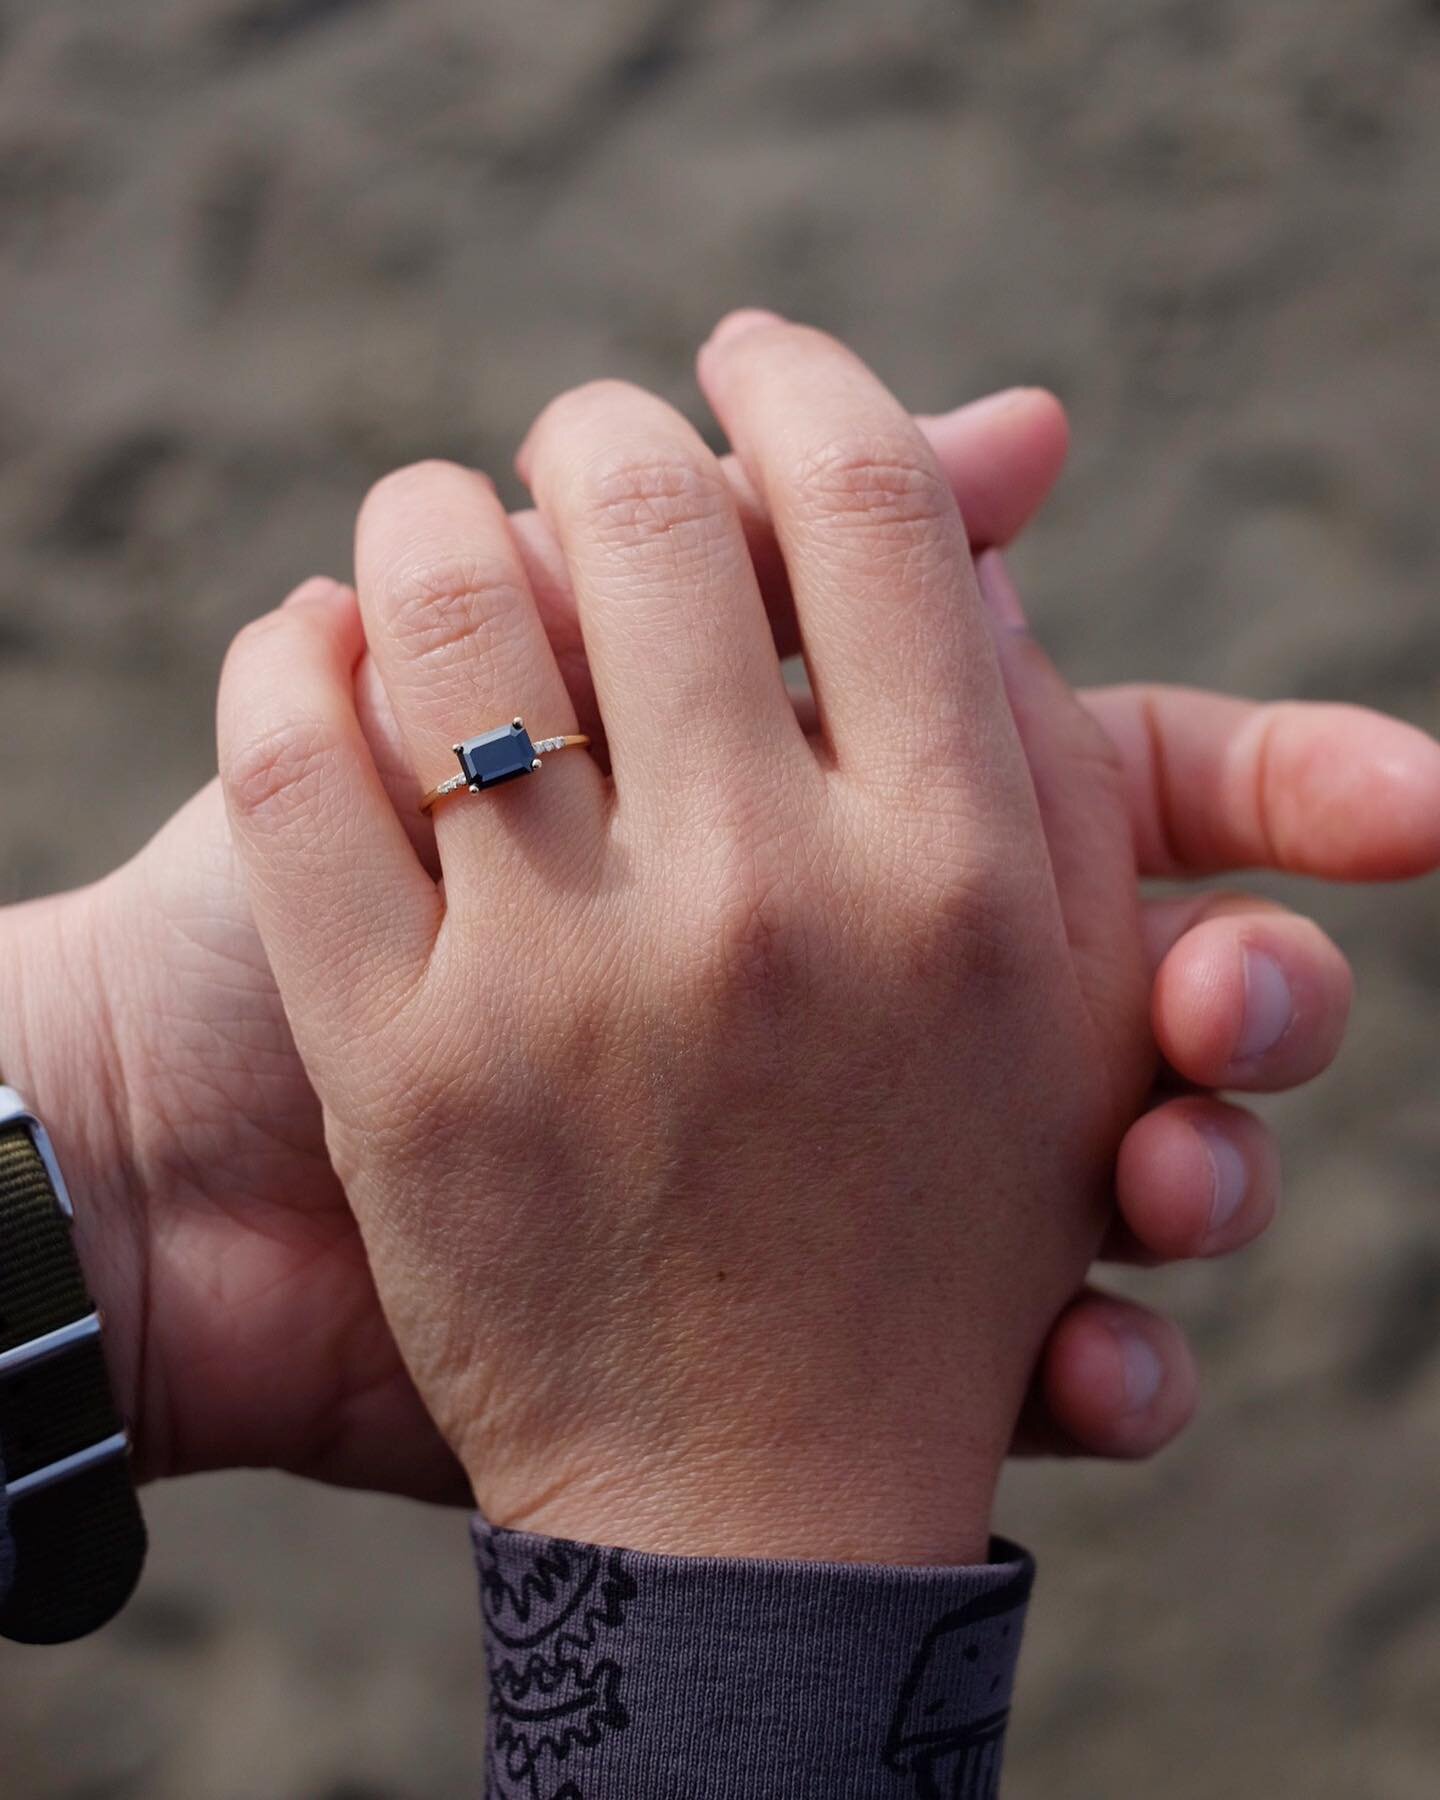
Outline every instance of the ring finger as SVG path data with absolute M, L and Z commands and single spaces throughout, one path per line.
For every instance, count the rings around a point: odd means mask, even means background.
M 501 503 L 485 476 L 446 462 L 426 462 L 399 470 L 372 487 L 361 509 L 356 530 L 357 587 L 369 645 L 414 768 L 418 792 L 458 772 L 453 746 L 458 742 L 522 718 L 532 740 L 574 732 L 573 705 L 550 647 Z M 588 758 L 571 752 L 547 770 L 545 807 L 512 803 L 510 796 L 488 796 L 483 821 L 463 795 L 436 810 L 442 863 L 491 864 L 496 829 L 568 839 L 597 821 L 602 803 L 601 777 Z

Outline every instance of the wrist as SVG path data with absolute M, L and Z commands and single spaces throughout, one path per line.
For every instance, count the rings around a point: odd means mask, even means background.
M 157 1473 L 144 1402 L 146 1254 L 143 1205 L 137 1191 L 125 1094 L 108 1018 L 103 972 L 92 925 L 94 888 L 0 909 L 0 1077 L 21 1095 L 47 1127 L 75 1205 L 74 1242 L 88 1289 L 102 1317 L 105 1358 L 116 1402 L 136 1445 L 136 1471 L 140 1476 Z
M 603 1467 L 584 1477 L 562 1481 L 527 1479 L 523 1488 L 496 1481 L 494 1459 L 470 1473 L 480 1509 L 493 1525 L 582 1542 L 614 1545 L 655 1554 L 926 1566 L 982 1564 L 988 1557 L 992 1508 L 1003 1452 L 958 1464 L 946 1446 L 879 1444 L 867 1450 L 858 1442 L 847 1446 L 846 1455 L 759 1458 L 726 1448 L 694 1455 L 677 1467 L 632 1463 L 627 1468 Z M 540 1500 L 527 1504 L 526 1491 L 540 1493 Z

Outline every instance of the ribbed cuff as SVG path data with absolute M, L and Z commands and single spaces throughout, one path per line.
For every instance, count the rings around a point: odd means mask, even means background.
M 994 1539 L 986 1566 L 933 1568 L 659 1556 L 496 1529 L 477 1517 L 474 1528 L 484 1619 L 489 1692 L 488 1800 L 897 1800 L 908 1795 L 947 1800 L 989 1800 L 997 1793 L 1011 1691 L 1035 1565 L 1023 1549 Z

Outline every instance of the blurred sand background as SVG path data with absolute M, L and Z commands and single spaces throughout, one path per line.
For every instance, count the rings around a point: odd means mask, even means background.
M 229 634 L 311 571 L 347 572 L 351 514 L 369 479 L 417 454 L 451 454 L 502 473 L 530 416 L 560 385 L 605 372 L 647 381 L 699 417 L 689 357 L 723 307 L 759 300 L 845 332 L 918 409 L 1019 380 L 1051 383 L 1073 410 L 1077 451 L 1062 490 L 1015 560 L 1042 632 L 1076 678 L 1160 677 L 1375 703 L 1440 730 L 1440 5 L 1417 0 L 490 0 L 0 0 L 0 765 L 6 898 L 84 879 L 126 855 L 210 770 L 212 681 Z M 1434 882 L 1395 892 L 1306 894 L 1357 963 L 1354 1036 L 1338 1072 L 1281 1106 L 1291 1204 L 1267 1244 L 1230 1267 L 1180 1271 L 1152 1282 L 1195 1331 L 1209 1380 L 1206 1409 L 1184 1446 L 1141 1471 L 1036 1465 L 1013 1474 L 1000 1518 L 1043 1559 L 1006 1787 L 1018 1799 L 1424 1796 L 1440 1793 L 1440 943 Z M 141 1597 L 106 1635 L 58 1653 L 0 1649 L 0 1793 L 12 1800 L 431 1800 L 473 1792 L 481 1706 L 474 1608 L 462 1519 L 251 1474 L 152 1491 L 153 1562 Z

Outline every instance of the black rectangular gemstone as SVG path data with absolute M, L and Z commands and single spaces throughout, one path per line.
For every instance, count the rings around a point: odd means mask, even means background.
M 507 725 L 463 742 L 456 748 L 460 766 L 472 788 L 481 790 L 531 772 L 535 754 L 530 734 L 523 726 Z

